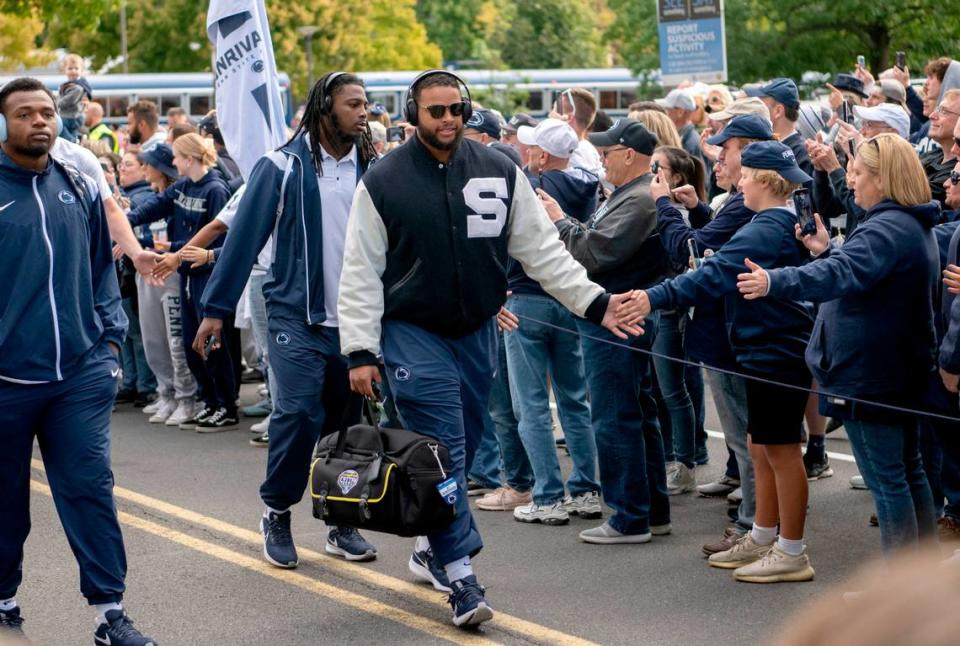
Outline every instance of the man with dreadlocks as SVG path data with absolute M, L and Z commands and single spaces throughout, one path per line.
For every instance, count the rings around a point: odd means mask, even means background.
M 278 392 L 271 419 L 268 464 L 260 495 L 266 507 L 260 522 L 266 560 L 277 567 L 295 568 L 299 561 L 291 532 L 291 507 L 301 500 L 308 480 L 311 455 L 318 438 L 335 430 L 346 416 L 359 422 L 360 405 L 347 414 L 350 393 L 346 361 L 341 355 L 336 307 L 347 223 L 356 184 L 376 157 L 367 123 L 365 90 L 361 79 L 347 72 L 332 72 L 321 78 L 311 90 L 301 123 L 287 144 L 261 158 L 253 169 L 233 223 L 202 300 L 204 317 L 194 344 L 202 350 L 211 336 L 215 347 L 219 343 L 224 319 L 234 310 L 255 261 L 269 269 L 264 287 L 268 318 L 270 360 Z M 325 551 L 352 561 L 374 560 L 377 551 L 355 529 L 330 527 Z

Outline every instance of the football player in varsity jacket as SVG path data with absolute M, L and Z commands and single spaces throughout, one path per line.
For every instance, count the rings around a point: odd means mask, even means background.
M 483 547 L 467 503 L 465 472 L 482 433 L 482 412 L 486 406 L 496 360 L 494 318 L 506 298 L 508 255 L 519 261 L 528 275 L 578 316 L 584 316 L 624 337 L 641 333 L 638 327 L 621 325 L 613 314 L 614 304 L 627 300 L 627 295 L 611 295 L 588 279 L 585 269 L 568 254 L 524 174 L 507 157 L 479 143 L 461 137 L 471 106 L 460 78 L 438 69 L 418 75 L 407 94 L 406 119 L 416 127 L 416 136 L 372 167 L 357 187 L 348 224 L 338 306 L 342 352 L 349 357 L 351 388 L 372 397 L 372 382 L 381 380 L 377 364 L 381 348 L 389 384 L 404 422 L 412 430 L 435 438 L 448 447 L 458 490 L 453 497 L 457 517 L 447 529 L 418 540 L 414 557 L 430 549 L 430 567 L 411 568 L 439 589 L 449 589 L 455 625 L 476 625 L 494 616 L 472 571 L 470 559 Z
M 112 257 L 109 230 L 97 182 L 49 155 L 60 125 L 53 97 L 40 80 L 19 77 L 0 89 L 0 202 L 0 272 L 5 277 L 0 289 L 0 450 L 0 643 L 20 642 L 21 612 L 14 598 L 23 576 L 23 545 L 30 530 L 30 465 L 36 437 L 60 520 L 79 565 L 81 592 L 96 609 L 95 645 L 144 646 L 156 643 L 137 632 L 121 607 L 127 563 L 113 495 L 109 425 L 120 370 L 117 358 L 127 327 Z

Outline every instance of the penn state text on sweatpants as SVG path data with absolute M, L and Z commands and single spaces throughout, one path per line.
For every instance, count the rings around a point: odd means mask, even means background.
M 301 501 L 308 481 L 311 458 L 318 439 L 337 430 L 343 420 L 345 407 L 349 405 L 354 408 L 349 416 L 348 424 L 359 422 L 362 400 L 351 397 L 347 364 L 341 353 L 338 328 L 307 324 L 302 320 L 268 316 L 268 350 L 272 374 L 276 382 L 276 396 L 270 421 L 266 477 L 260 488 L 261 499 L 271 509 L 284 510 Z
M 669 499 L 667 494 L 663 444 L 652 387 L 650 356 L 621 346 L 626 345 L 649 350 L 653 343 L 658 323 L 657 312 L 646 318 L 643 335 L 622 341 L 603 328 L 585 320 L 578 320 L 577 325 L 581 333 L 585 372 L 591 396 L 591 411 L 599 463 L 600 481 L 604 500 L 614 511 L 608 522 L 616 531 L 626 534 L 640 534 L 648 532 L 651 527 L 670 523 Z
M 209 271 L 182 277 L 181 284 L 182 327 L 187 363 L 198 384 L 198 398 L 211 407 L 224 407 L 229 411 L 236 410 L 237 382 L 232 352 L 236 349 L 235 330 L 233 326 L 233 315 L 229 316 L 224 320 L 223 335 L 219 349 L 210 353 L 205 361 L 195 352 L 189 349 L 195 338 L 203 316 L 201 304 L 202 295 L 210 276 Z
M 453 471 L 460 492 L 455 505 L 456 517 L 446 529 L 428 536 L 431 547 L 441 563 L 446 564 L 478 553 L 482 547 L 482 541 L 471 514 L 466 493 L 466 465 L 471 463 L 483 431 L 483 416 L 487 406 L 497 359 L 497 344 L 494 324 L 492 320 L 477 331 L 457 339 L 441 337 L 413 324 L 391 320 L 383 320 L 383 355 L 387 376 L 401 416 L 408 429 L 436 439 L 447 447 Z
M 109 347 L 102 342 L 92 348 L 74 373 L 59 382 L 25 385 L 0 380 L 0 490 L 0 598 L 7 599 L 14 596 L 22 580 L 23 545 L 30 531 L 29 498 L 33 441 L 37 438 L 55 505 L 70 546 L 79 564 L 81 592 L 91 604 L 118 602 L 122 599 L 127 566 L 123 541 L 112 492 L 114 482 L 110 464 L 109 424 L 116 388 L 116 376 L 119 366 Z

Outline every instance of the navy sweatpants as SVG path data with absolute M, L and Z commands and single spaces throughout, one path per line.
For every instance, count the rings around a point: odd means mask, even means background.
M 102 344 L 92 350 L 83 365 L 61 382 L 31 385 L 23 385 L 0 381 L 0 481 L 0 599 L 13 598 L 22 580 L 23 545 L 30 530 L 29 495 L 33 441 L 37 438 L 55 505 L 70 546 L 79 564 L 81 591 L 91 604 L 118 602 L 122 597 L 127 566 L 123 541 L 112 493 L 113 475 L 111 470 L 109 426 L 119 366 L 108 345 Z
M 354 407 L 347 421 L 351 424 L 359 422 L 362 400 L 351 396 L 347 365 L 340 351 L 339 330 L 333 327 L 309 326 L 303 321 L 270 317 L 268 311 L 269 353 L 272 375 L 276 382 L 277 396 L 270 419 L 268 455 L 266 477 L 260 488 L 261 498 L 268 507 L 278 510 L 288 509 L 302 499 L 308 481 L 310 464 L 314 448 L 319 438 L 336 431 L 343 420 L 345 407 Z
M 431 547 L 441 563 L 446 564 L 478 553 L 482 547 L 482 541 L 471 514 L 467 498 L 466 465 L 471 464 L 483 432 L 485 414 L 497 360 L 497 340 L 492 320 L 478 331 L 458 339 L 450 339 L 433 334 L 416 325 L 397 321 L 383 320 L 383 355 L 389 384 L 401 416 L 408 429 L 436 439 L 447 447 L 460 494 L 456 506 L 456 518 L 446 530 L 428 536 Z
M 191 348 L 203 317 L 201 305 L 202 295 L 210 276 L 208 272 L 183 277 L 180 283 L 184 347 L 188 366 L 198 385 L 198 398 L 205 404 L 214 409 L 223 407 L 232 412 L 236 411 L 237 383 L 234 361 L 231 353 L 235 352 L 236 344 L 234 338 L 237 332 L 233 325 L 233 316 L 228 316 L 224 322 L 220 349 L 209 353 L 206 361 Z

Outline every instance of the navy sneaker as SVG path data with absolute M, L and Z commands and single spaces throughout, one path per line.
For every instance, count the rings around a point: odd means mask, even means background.
M 477 581 L 474 575 L 469 576 L 452 582 L 451 586 L 453 590 L 448 599 L 453 609 L 453 623 L 457 626 L 475 626 L 492 619 L 494 615 L 493 610 L 487 603 L 484 596 L 485 590 Z
M 420 551 L 414 550 L 410 557 L 408 564 L 408 568 L 413 575 L 419 580 L 430 583 L 437 591 L 444 592 L 450 594 L 452 590 L 445 570 L 433 553 L 431 549 Z
M 133 621 L 129 619 L 124 610 L 110 610 L 105 615 L 106 622 L 98 626 L 95 633 L 95 646 L 157 646 L 157 642 L 153 639 L 142 635 L 133 625 Z
M 331 527 L 329 532 L 325 550 L 328 554 L 340 556 L 349 561 L 370 561 L 375 559 L 377 555 L 376 548 L 364 539 L 356 529 L 344 527 Z
M 291 569 L 297 567 L 299 561 L 290 528 L 291 512 L 277 513 L 269 511 L 261 518 L 260 525 L 261 531 L 264 537 L 264 557 L 268 562 L 277 567 Z
M 7 611 L 0 611 L 0 643 L 6 643 L 6 640 L 18 640 L 24 637 L 22 626 L 24 621 L 21 616 L 19 607 L 15 607 Z

